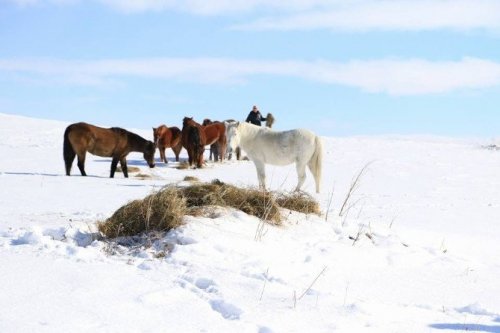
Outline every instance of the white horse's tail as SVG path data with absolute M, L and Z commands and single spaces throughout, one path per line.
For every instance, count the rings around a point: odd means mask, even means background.
M 320 191 L 320 187 L 322 172 L 323 147 L 321 139 L 319 136 L 315 136 L 315 149 L 313 154 L 308 164 L 310 170 L 314 177 L 316 186 L 316 192 L 319 193 Z

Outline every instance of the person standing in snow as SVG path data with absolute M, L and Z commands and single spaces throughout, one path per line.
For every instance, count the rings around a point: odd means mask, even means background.
M 257 106 L 254 105 L 252 109 L 246 119 L 246 122 L 248 122 L 258 126 L 261 126 L 261 123 L 262 121 L 266 121 L 267 119 L 263 117 L 257 107 Z

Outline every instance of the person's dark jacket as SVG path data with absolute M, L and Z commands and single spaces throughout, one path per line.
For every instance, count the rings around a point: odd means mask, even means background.
M 259 111 L 255 112 L 254 111 L 250 111 L 249 115 L 247 116 L 246 121 L 258 126 L 261 126 L 261 121 L 266 121 L 267 119 L 263 117 L 262 116 Z

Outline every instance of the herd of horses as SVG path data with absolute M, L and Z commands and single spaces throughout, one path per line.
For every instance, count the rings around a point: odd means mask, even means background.
M 128 173 L 126 157 L 130 152 L 141 152 L 150 169 L 155 166 L 155 151 L 159 149 L 161 162 L 168 163 L 165 152 L 168 147 L 174 152 L 176 161 L 179 161 L 179 155 L 182 148 L 187 149 L 189 166 L 203 168 L 205 146 L 210 146 L 210 159 L 217 161 L 223 161 L 226 157 L 230 160 L 233 150 L 240 159 L 240 148 L 245 151 L 256 167 L 260 187 L 265 189 L 265 164 L 281 165 L 296 164 L 298 179 L 296 190 L 300 190 L 305 178 L 305 169 L 307 165 L 313 175 L 316 185 L 316 193 L 320 191 L 322 156 L 322 144 L 320 138 L 308 130 L 300 129 L 279 132 L 271 130 L 269 126 L 264 128 L 247 123 L 230 120 L 221 122 L 205 119 L 202 124 L 197 123 L 192 117 L 184 117 L 182 130 L 177 127 L 169 127 L 162 125 L 153 129 L 153 141 L 147 140 L 136 134 L 119 127 L 103 128 L 82 122 L 69 125 L 64 132 L 63 155 L 65 163 L 66 175 L 70 175 L 73 162 L 77 156 L 77 165 L 82 176 L 86 176 L 85 167 L 86 152 L 99 156 L 112 158 L 110 175 L 113 179 L 119 161 L 124 176 L 128 178 Z

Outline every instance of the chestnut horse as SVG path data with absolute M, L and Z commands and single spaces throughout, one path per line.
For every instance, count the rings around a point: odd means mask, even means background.
M 70 176 L 71 167 L 76 155 L 78 156 L 78 167 L 82 176 L 86 176 L 84 165 L 87 151 L 95 155 L 103 157 L 112 157 L 110 178 L 113 178 L 118 162 L 120 162 L 124 176 L 128 178 L 128 173 L 126 157 L 130 152 L 142 152 L 144 157 L 151 169 L 155 166 L 154 161 L 155 147 L 153 142 L 147 140 L 136 134 L 121 128 L 113 127 L 108 129 L 99 127 L 82 122 L 69 125 L 66 129 L 64 134 L 63 153 L 66 170 L 66 175 Z
M 154 142 L 160 153 L 160 160 L 165 163 L 169 163 L 166 158 L 165 151 L 166 148 L 171 148 L 175 155 L 176 161 L 179 162 L 179 154 L 182 148 L 181 135 L 181 130 L 177 127 L 168 127 L 164 125 L 160 125 L 159 127 L 155 128 L 153 126 L 153 132 Z
M 188 154 L 189 165 L 191 166 L 194 162 L 198 168 L 202 168 L 203 164 L 203 156 L 206 139 L 205 133 L 201 125 L 194 121 L 192 117 L 184 117 L 183 121 L 182 136 L 181 141 L 183 147 L 187 150 Z
M 211 145 L 210 156 L 212 156 L 212 152 L 214 153 L 214 157 L 215 161 L 223 160 L 226 150 L 226 128 L 224 123 L 217 121 L 213 122 L 209 119 L 205 119 L 202 126 L 206 136 L 206 145 Z

